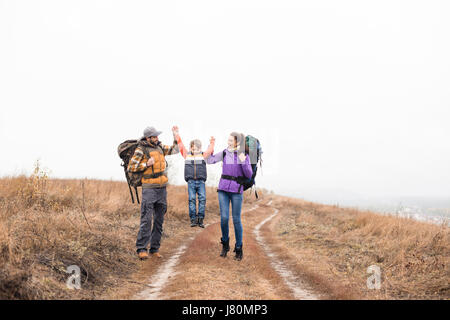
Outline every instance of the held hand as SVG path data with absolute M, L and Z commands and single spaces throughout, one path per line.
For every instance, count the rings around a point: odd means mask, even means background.
M 245 153 L 241 153 L 239 156 L 239 159 L 241 162 L 245 162 L 246 157 Z
M 154 160 L 151 156 L 150 158 L 147 162 L 147 167 L 149 167 L 153 165 L 154 164 Z
M 175 138 L 177 135 L 179 135 L 179 130 L 178 126 L 173 126 L 172 131 Z
M 215 144 L 215 139 L 212 135 L 210 138 L 210 144 Z

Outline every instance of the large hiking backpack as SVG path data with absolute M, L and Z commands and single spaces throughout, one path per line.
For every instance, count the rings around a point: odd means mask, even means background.
M 255 180 L 257 173 L 257 166 L 259 162 L 261 168 L 262 165 L 262 150 L 261 145 L 258 139 L 248 134 L 245 138 L 245 154 L 249 156 L 252 169 L 253 173 L 251 178 L 241 177 L 237 177 L 236 179 L 232 179 L 239 183 L 242 187 L 244 191 L 254 186 L 255 184 Z M 255 195 L 257 199 L 258 197 L 257 192 L 255 187 Z M 225 158 L 225 149 L 223 152 L 223 158 Z
M 244 190 L 246 190 L 254 185 L 255 185 L 255 179 L 257 172 L 257 166 L 259 162 L 261 168 L 262 162 L 262 150 L 260 142 L 258 139 L 248 134 L 245 138 L 245 153 L 249 155 L 250 161 L 252 167 L 253 173 L 252 178 L 248 179 L 244 183 Z M 255 188 L 255 194 L 258 198 L 257 194 Z
M 138 193 L 137 187 L 141 186 L 141 183 L 143 172 L 139 172 L 135 173 L 127 170 L 129 162 L 133 156 L 136 148 L 139 144 L 139 140 L 127 140 L 120 144 L 119 145 L 117 150 L 119 156 L 122 160 L 121 166 L 123 166 L 126 178 L 130 193 L 132 201 L 134 204 L 134 199 L 131 187 L 132 186 L 134 187 L 136 195 L 137 203 L 140 203 Z

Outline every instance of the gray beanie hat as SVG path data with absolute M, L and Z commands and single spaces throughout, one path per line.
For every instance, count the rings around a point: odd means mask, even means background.
M 153 127 L 146 127 L 143 134 L 143 138 L 146 138 L 154 136 L 159 136 L 162 132 L 157 130 Z

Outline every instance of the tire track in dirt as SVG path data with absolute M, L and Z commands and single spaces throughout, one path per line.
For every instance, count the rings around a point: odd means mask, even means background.
M 261 227 L 274 218 L 279 213 L 278 209 L 274 208 L 274 213 L 265 219 L 257 225 L 254 229 L 254 233 L 257 241 L 264 249 L 266 253 L 270 260 L 272 266 L 276 272 L 280 275 L 284 282 L 292 291 L 296 299 L 301 300 L 316 300 L 319 298 L 311 292 L 306 289 L 306 284 L 293 274 L 289 269 L 283 262 L 265 242 L 263 237 L 260 232 Z M 271 206 L 272 200 L 266 205 Z
M 161 265 L 156 274 L 149 279 L 148 289 L 146 289 L 138 294 L 135 298 L 137 299 L 152 300 L 158 300 L 160 297 L 160 293 L 162 289 L 171 277 L 175 276 L 177 274 L 174 270 L 174 268 L 177 264 L 180 257 L 185 251 L 187 247 L 187 244 L 184 244 L 177 248 L 177 249 L 171 257 L 165 263 Z M 195 237 L 191 237 L 188 241 L 192 241 Z

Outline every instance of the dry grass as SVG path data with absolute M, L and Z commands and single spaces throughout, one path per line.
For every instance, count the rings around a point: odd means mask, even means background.
M 133 251 L 133 237 L 136 232 L 138 208 L 130 203 L 124 183 L 109 181 L 77 180 L 51 180 L 38 168 L 31 177 L 20 176 L 0 179 L 0 262 L 2 273 L 0 277 L 0 296 L 4 299 L 50 299 L 59 298 L 64 299 L 97 298 L 109 285 L 115 285 L 115 278 L 137 268 Z M 82 272 L 82 291 L 73 291 L 66 289 L 65 282 L 69 276 L 65 271 L 69 265 L 78 265 Z
M 73 180 L 51 179 L 37 166 L 35 172 L 30 176 L 7 177 L 0 179 L 0 299 L 101 299 L 107 297 L 116 296 L 115 291 L 126 283 L 133 275 L 144 267 L 135 255 L 135 243 L 139 224 L 140 206 L 131 202 L 128 188 L 125 182 L 93 180 Z M 186 187 L 168 186 L 168 209 L 165 220 L 161 251 L 168 238 L 177 239 L 179 231 L 188 224 L 188 197 Z M 66 268 L 71 265 L 78 265 L 81 269 L 82 290 L 68 290 L 65 283 L 69 276 L 66 272 Z M 214 188 L 207 188 L 207 215 L 206 220 L 218 214 L 217 194 Z
M 164 262 L 156 261 L 139 262 L 135 253 L 135 242 L 139 224 L 140 206 L 131 203 L 127 183 L 114 181 L 49 179 L 37 166 L 32 176 L 7 177 L 0 179 L 0 299 L 127 299 L 143 288 L 148 278 Z M 307 278 L 312 286 L 330 298 L 341 299 L 353 298 L 374 299 L 450 299 L 449 270 L 449 228 L 402 218 L 384 216 L 369 212 L 323 205 L 277 196 L 269 196 L 274 198 L 273 206 L 280 208 L 280 215 L 262 228 L 263 235 L 280 257 L 298 274 Z M 290 291 L 280 285 L 280 280 L 251 234 L 252 227 L 268 214 L 266 207 L 243 215 L 245 249 L 243 262 L 237 263 L 230 257 L 224 260 L 218 257 L 220 232 L 217 224 L 204 231 L 189 227 L 187 186 L 168 186 L 168 210 L 166 214 L 161 251 L 167 258 L 188 236 L 197 235 L 186 254 L 182 256 L 179 267 L 191 268 L 175 277 L 179 281 L 171 282 L 166 290 L 167 298 L 292 299 Z M 217 195 L 215 188 L 207 188 L 206 224 L 219 222 Z M 375 264 L 382 268 L 382 290 L 368 290 L 366 286 L 367 267 Z M 69 275 L 65 272 L 68 265 L 78 265 L 82 272 L 82 290 L 68 290 L 65 283 Z M 244 197 L 244 206 L 250 207 L 255 200 L 253 195 Z M 183 295 L 183 291 L 188 285 L 195 295 Z M 202 278 L 211 279 L 212 283 L 202 282 Z M 267 192 L 261 191 L 261 198 L 267 197 Z
M 449 246 L 449 228 L 443 225 L 439 226 L 410 219 L 379 215 L 372 212 L 341 208 L 334 206 L 322 205 L 305 201 L 279 197 L 276 206 L 281 208 L 282 215 L 265 233 L 271 240 L 271 244 L 277 246 L 287 261 L 290 256 L 298 271 L 307 277 L 317 287 L 321 287 L 322 291 L 329 292 L 330 298 L 346 299 L 351 298 L 374 299 L 450 299 Z M 367 268 L 371 265 L 378 265 L 381 269 L 382 285 L 380 290 L 369 290 L 365 284 L 368 277 Z

